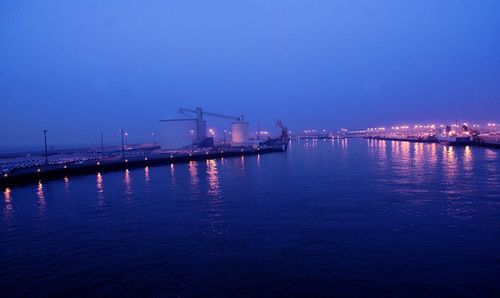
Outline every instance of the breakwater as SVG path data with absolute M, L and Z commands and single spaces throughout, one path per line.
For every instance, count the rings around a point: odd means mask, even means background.
M 166 152 L 135 155 L 122 157 L 118 156 L 111 158 L 74 163 L 51 164 L 42 166 L 16 170 L 9 173 L 5 173 L 0 179 L 0 186 L 7 186 L 36 182 L 41 180 L 61 178 L 71 176 L 102 172 L 121 170 L 132 168 L 179 163 L 183 163 L 193 161 L 232 157 L 280 152 L 286 152 L 286 145 L 277 145 L 275 146 L 235 148 L 220 148 L 203 151 L 167 153 Z

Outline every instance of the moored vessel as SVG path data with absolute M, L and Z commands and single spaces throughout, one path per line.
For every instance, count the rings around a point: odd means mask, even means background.
M 462 146 L 469 145 L 473 144 L 474 140 L 474 132 L 469 130 L 469 129 L 465 124 L 461 127 L 458 127 L 458 125 L 447 126 L 439 133 L 436 136 L 437 141 L 442 144 L 449 145 Z

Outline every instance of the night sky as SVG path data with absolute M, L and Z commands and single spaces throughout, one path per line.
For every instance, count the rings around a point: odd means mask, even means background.
M 281 119 L 292 129 L 316 128 L 339 129 L 345 127 L 353 129 L 373 126 L 432 121 L 500 121 L 500 0 L 462 1 L 457 0 L 381 1 L 269 1 L 75 1 L 58 1 L 0 1 L 0 147 L 39 145 L 43 141 L 42 129 L 48 129 L 52 145 L 94 145 L 100 143 L 100 131 L 104 132 L 108 142 L 119 143 L 119 128 L 129 131 L 131 143 L 150 141 L 151 132 L 159 130 L 158 120 L 175 112 L 176 107 L 202 106 L 208 111 L 245 116 L 254 126 L 259 122 L 263 128 L 273 129 L 276 119 Z

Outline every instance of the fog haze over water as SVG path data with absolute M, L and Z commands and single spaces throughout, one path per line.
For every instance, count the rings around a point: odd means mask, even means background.
M 42 144 L 41 129 L 48 129 L 53 146 L 99 144 L 101 131 L 105 133 L 107 142 L 119 143 L 118 129 L 122 128 L 130 132 L 130 142 L 149 142 L 151 132 L 158 130 L 158 119 L 174 112 L 177 106 L 203 106 L 206 110 L 228 114 L 243 114 L 255 125 L 272 129 L 277 118 L 282 119 L 291 129 L 314 128 L 365 128 L 373 125 L 432 120 L 454 121 L 459 120 L 498 121 L 500 106 L 500 3 L 496 1 L 365 1 L 4 1 L 0 2 L 0 131 L 1 147 Z

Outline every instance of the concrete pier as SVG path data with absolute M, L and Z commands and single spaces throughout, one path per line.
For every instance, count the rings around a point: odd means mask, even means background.
M 87 161 L 78 163 L 56 164 L 52 164 L 16 170 L 5 174 L 0 178 L 0 185 L 4 187 L 19 184 L 30 183 L 49 179 L 60 178 L 78 175 L 119 170 L 142 167 L 178 163 L 182 163 L 191 161 L 204 160 L 228 157 L 232 157 L 261 154 L 286 151 L 286 145 L 278 145 L 274 146 L 235 148 L 220 148 L 203 151 L 174 153 L 154 153 L 130 156 L 126 156 L 124 160 L 121 156 L 104 159 Z

